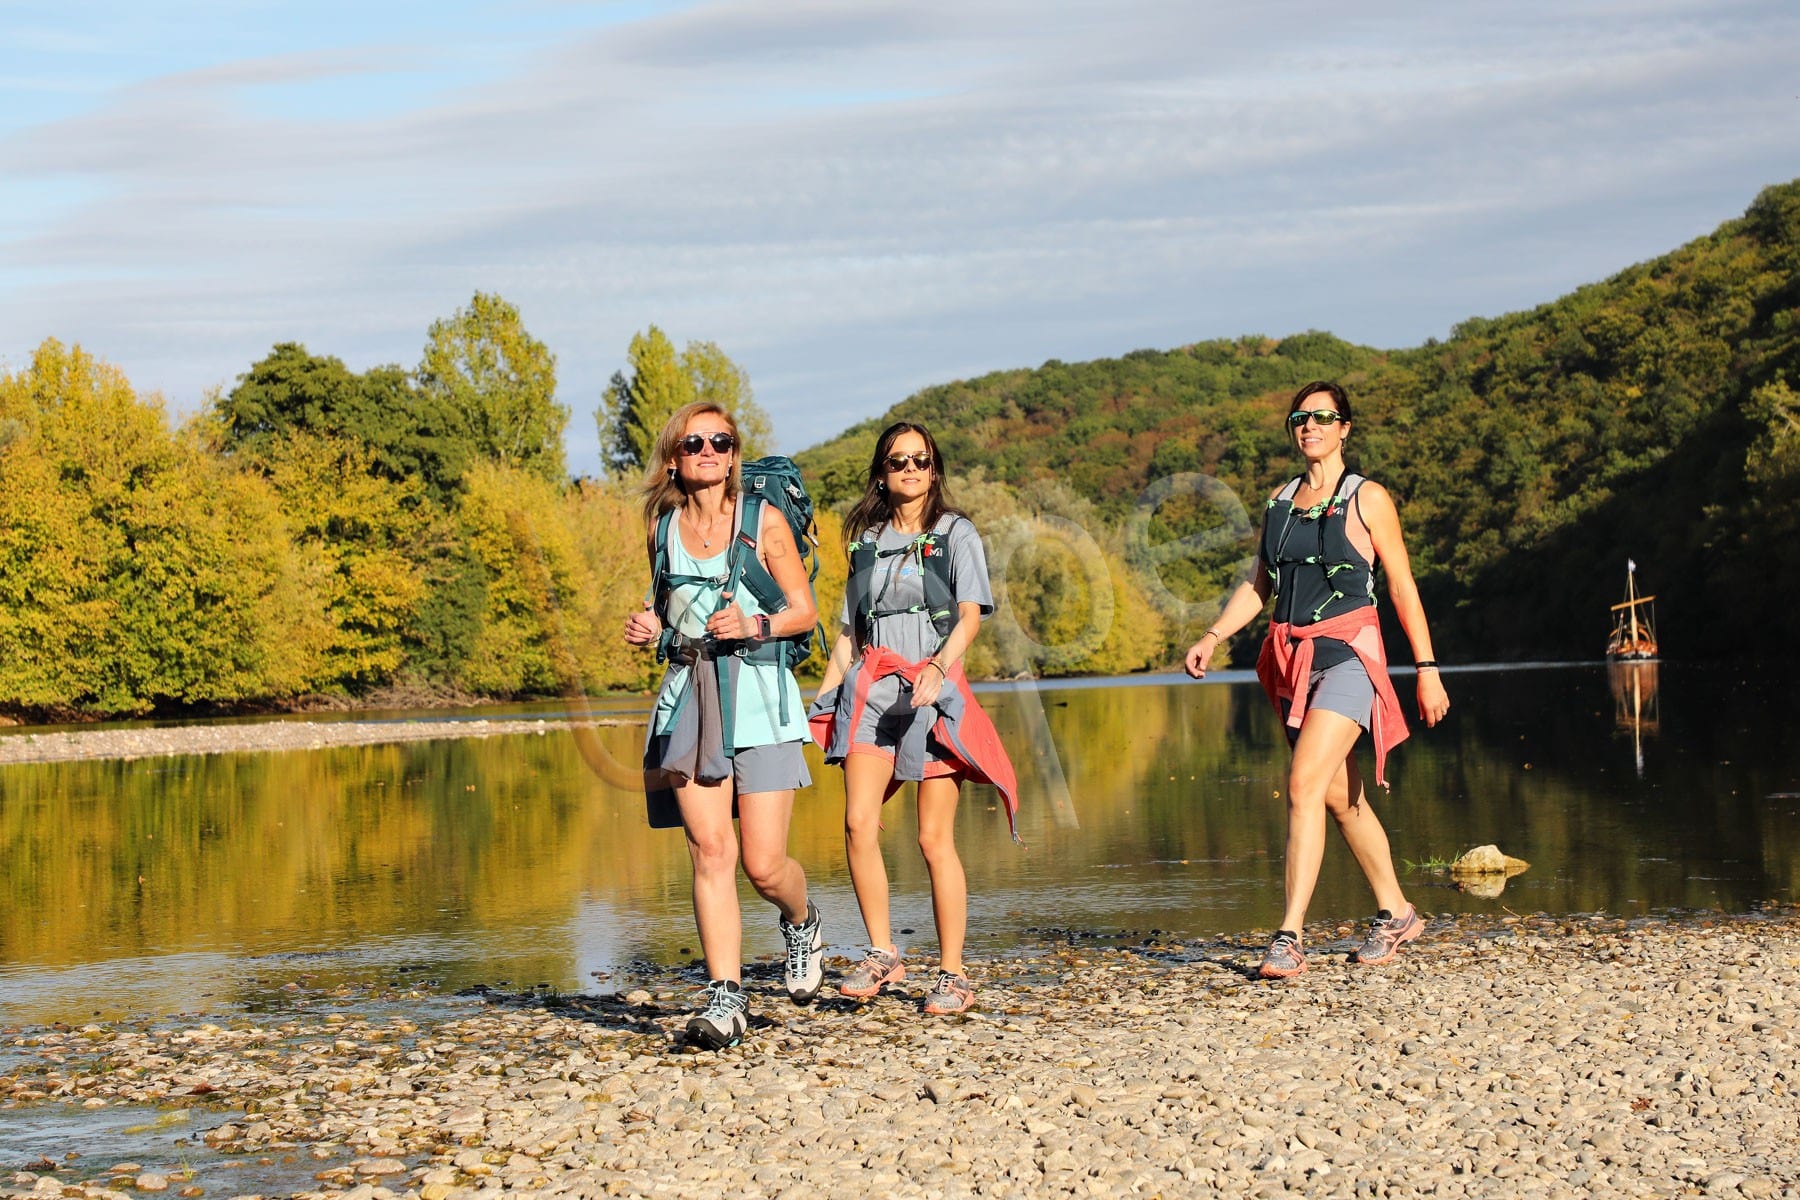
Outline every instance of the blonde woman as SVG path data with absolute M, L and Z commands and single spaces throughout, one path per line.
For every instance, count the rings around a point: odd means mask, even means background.
M 811 783 L 801 749 L 807 734 L 804 709 L 793 674 L 782 662 L 779 639 L 812 631 L 816 616 L 811 586 L 787 522 L 770 505 L 754 504 L 759 528 L 741 531 L 741 439 L 729 412 L 703 401 L 678 409 L 659 434 L 646 476 L 644 509 L 653 579 L 651 599 L 626 621 L 625 640 L 639 646 L 655 644 L 668 666 L 651 718 L 645 754 L 651 825 L 683 827 L 693 867 L 693 905 L 709 978 L 706 1007 L 686 1024 L 686 1039 L 711 1050 L 738 1044 L 748 1027 L 748 1000 L 741 985 L 742 933 L 736 879 L 738 861 L 755 890 L 777 909 L 787 953 L 785 985 L 794 1003 L 809 1004 L 821 987 L 823 942 L 820 915 L 808 897 L 806 874 L 786 849 L 795 790 Z M 760 571 L 761 588 L 738 582 Z

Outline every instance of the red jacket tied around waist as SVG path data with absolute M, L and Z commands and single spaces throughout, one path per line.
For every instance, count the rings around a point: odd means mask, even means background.
M 1302 626 L 1272 621 L 1255 670 L 1278 714 L 1284 701 L 1290 702 L 1285 724 L 1298 729 L 1304 719 L 1315 647 L 1312 640 L 1323 636 L 1347 643 L 1366 670 L 1376 692 L 1370 731 L 1374 745 L 1376 782 L 1383 788 L 1390 787 L 1384 770 L 1388 751 L 1409 736 L 1402 709 L 1390 680 L 1375 607 L 1369 604 L 1325 620 Z
M 920 778 L 921 757 L 924 751 L 924 733 L 929 732 L 944 758 L 954 765 L 959 776 L 996 787 L 1000 794 L 1013 839 L 1018 842 L 1016 819 L 1018 805 L 1016 776 L 1012 763 L 991 721 L 974 696 L 959 663 L 949 668 L 936 703 L 916 711 L 917 730 L 896 751 L 896 771 L 887 792 L 890 797 L 905 778 Z M 839 687 L 818 697 L 809 711 L 809 726 L 815 740 L 826 752 L 826 762 L 842 762 L 866 705 L 870 686 L 880 678 L 897 674 L 911 686 L 930 661 L 911 662 L 887 647 L 869 646 L 853 664 Z

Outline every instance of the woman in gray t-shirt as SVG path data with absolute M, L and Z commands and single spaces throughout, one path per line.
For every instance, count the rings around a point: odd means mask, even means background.
M 872 949 L 839 985 L 841 994 L 864 1000 L 906 977 L 905 965 L 891 935 L 888 879 L 878 839 L 882 805 L 902 781 L 918 781 L 919 842 L 929 871 L 940 952 L 939 971 L 923 1006 L 928 1014 L 962 1013 L 973 1001 L 961 956 L 968 918 L 965 874 L 954 843 L 954 818 L 962 778 L 996 778 L 953 733 L 974 706 L 960 663 L 993 605 L 983 544 L 970 518 L 951 507 L 945 493 L 942 456 L 928 429 L 899 421 L 879 437 L 864 494 L 846 519 L 850 572 L 842 623 L 813 711 L 834 720 L 826 760 L 842 763 L 846 777 L 846 843 L 851 876 Z M 1004 755 L 996 740 L 987 740 L 975 756 Z

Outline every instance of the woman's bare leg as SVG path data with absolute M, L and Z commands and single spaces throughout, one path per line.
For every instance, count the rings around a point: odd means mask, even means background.
M 964 974 L 962 958 L 967 924 L 967 890 L 965 873 L 954 842 L 954 823 L 959 795 L 958 781 L 950 776 L 923 780 L 918 787 L 919 844 L 930 874 L 934 917 L 940 950 L 940 969 L 958 975 Z
M 846 802 L 845 824 L 847 859 L 856 896 L 872 948 L 895 950 L 890 923 L 889 883 L 879 841 L 882 806 L 892 775 L 892 763 L 876 755 L 851 753 L 845 758 Z

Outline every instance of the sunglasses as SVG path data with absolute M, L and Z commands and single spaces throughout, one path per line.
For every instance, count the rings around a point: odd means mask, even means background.
M 917 470 L 926 471 L 933 466 L 933 457 L 927 452 L 920 452 L 910 455 L 897 453 L 888 455 L 883 462 L 887 472 L 898 472 L 904 470 L 909 463 Z
M 1290 428 L 1297 429 L 1305 425 L 1309 417 L 1320 425 L 1328 427 L 1345 419 L 1340 413 L 1332 410 L 1295 410 L 1288 415 L 1287 424 Z
M 679 440 L 676 444 L 682 455 L 693 456 L 699 454 L 708 442 L 716 453 L 723 454 L 728 453 L 736 447 L 737 439 L 729 432 L 716 432 L 709 435 L 689 434 Z

